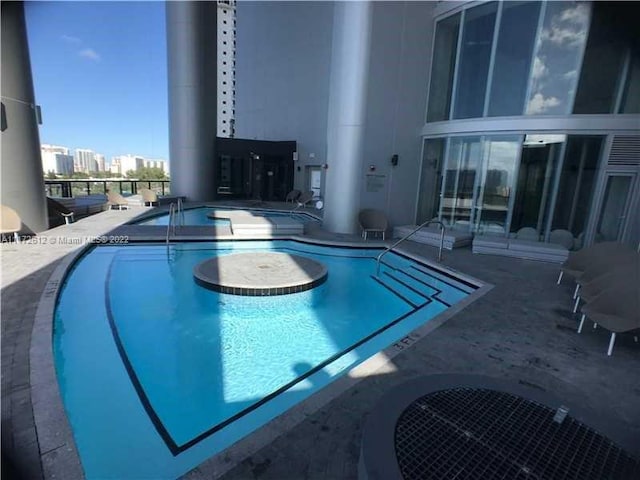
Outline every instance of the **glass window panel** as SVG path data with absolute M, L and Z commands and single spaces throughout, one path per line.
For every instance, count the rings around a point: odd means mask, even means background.
M 603 137 L 576 136 L 569 136 L 559 184 L 552 224 L 552 230 L 561 229 L 570 231 L 580 245 L 586 229 L 602 146 Z
M 497 8 L 497 2 L 492 2 L 468 9 L 465 13 L 462 41 L 457 80 L 453 118 L 470 118 L 483 116 L 485 94 Z
M 518 156 L 520 149 L 520 136 L 496 136 L 485 138 L 484 146 L 484 159 L 480 182 L 477 188 L 478 192 L 475 208 L 476 212 L 474 216 L 475 225 L 474 232 L 506 234 L 509 217 L 510 199 L 514 189 Z
M 531 89 L 526 109 L 526 114 L 568 114 L 571 110 L 571 102 L 574 94 L 580 60 L 587 34 L 589 15 L 589 6 L 583 3 L 565 2 L 547 2 L 543 27 L 537 40 L 536 51 L 531 71 Z
M 522 150 L 519 168 L 513 212 L 510 228 L 510 232 L 516 232 L 522 228 L 527 227 L 536 229 L 539 235 L 543 235 L 547 216 L 546 212 L 550 203 L 553 187 L 553 178 L 560 155 L 562 144 L 566 140 L 566 135 L 526 135 Z
M 460 23 L 460 13 L 441 21 L 437 24 L 431 76 L 427 118 L 427 122 L 447 120 L 449 116 L 454 71 L 458 40 L 458 34 Z
M 466 137 L 464 138 L 452 138 L 449 145 L 446 168 L 441 195 L 440 212 L 440 217 L 443 222 L 469 231 L 472 223 L 472 212 L 473 208 L 476 177 L 476 173 L 481 163 L 482 154 L 481 141 L 480 137 Z
M 613 6 L 598 2 L 593 5 L 591 24 L 579 81 L 573 113 L 581 114 L 612 113 L 615 107 L 618 87 L 623 83 L 619 78 L 624 72 L 624 65 L 626 53 L 626 39 L 625 24 L 621 23 L 619 15 L 624 16 L 624 6 L 617 5 Z
M 504 2 L 496 52 L 488 113 L 489 116 L 522 115 L 528 83 L 530 66 L 535 40 L 541 2 Z
M 439 195 L 442 182 L 442 166 L 444 163 L 444 156 L 446 140 L 445 138 L 425 140 L 424 145 L 418 206 L 417 219 L 418 224 L 437 216 L 439 209 Z
M 620 113 L 640 113 L 640 52 L 635 52 L 629 65 L 626 85 L 624 90 L 620 109 Z
M 607 179 L 602 205 L 597 225 L 595 240 L 596 243 L 607 241 L 620 241 L 623 233 L 630 191 L 634 177 L 630 175 L 611 175 Z

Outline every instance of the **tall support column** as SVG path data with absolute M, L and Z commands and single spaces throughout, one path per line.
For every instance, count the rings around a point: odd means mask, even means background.
M 368 0 L 356 2 L 336 2 L 334 8 L 334 16 L 327 135 L 327 163 L 329 167 L 326 174 L 324 225 L 329 231 L 340 233 L 355 233 L 357 214 L 359 208 L 363 142 L 371 29 L 372 5 Z
M 1 2 L 1 87 L 2 119 L 0 175 L 1 189 L 0 203 L 14 209 L 22 219 L 24 233 L 40 232 L 48 228 L 48 220 L 44 180 L 41 157 L 34 91 L 30 62 L 23 2 Z
M 217 2 L 207 1 L 168 1 L 166 7 L 168 65 L 169 126 L 171 193 L 175 195 L 183 195 L 192 201 L 207 201 L 216 199 L 215 184 L 217 113 Z

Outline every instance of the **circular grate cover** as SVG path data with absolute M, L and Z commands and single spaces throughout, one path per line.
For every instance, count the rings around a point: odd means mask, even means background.
M 396 425 L 395 436 L 396 455 L 400 470 L 405 480 L 422 479 L 510 479 L 623 479 L 640 478 L 640 461 L 627 453 L 611 441 L 568 415 L 560 422 L 553 420 L 557 412 L 549 407 L 508 393 L 476 388 L 455 388 L 432 393 L 416 400 L 402 413 Z

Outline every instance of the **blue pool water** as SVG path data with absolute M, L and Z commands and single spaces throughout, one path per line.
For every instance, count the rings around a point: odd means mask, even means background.
M 195 208 L 183 210 L 183 225 L 205 225 L 229 226 L 231 222 L 227 219 L 211 219 L 206 215 L 220 209 L 208 207 L 198 207 Z M 250 212 L 256 216 L 267 217 L 278 217 L 285 216 L 295 219 L 304 223 L 318 221 L 316 218 L 304 213 L 293 213 L 275 211 L 261 210 L 242 210 L 245 212 Z M 167 213 L 156 217 L 138 222 L 141 225 L 168 225 L 169 217 Z
M 293 241 L 190 243 L 172 245 L 168 252 L 164 245 L 99 246 L 93 249 L 77 263 L 61 290 L 54 320 L 54 350 L 58 380 L 87 478 L 176 478 L 298 403 L 359 363 L 467 296 L 474 288 L 393 253 L 386 257 L 393 268 L 384 267 L 380 282 L 371 277 L 379 250 L 322 247 Z M 269 297 L 244 297 L 217 293 L 196 285 L 191 272 L 195 264 L 208 258 L 243 251 L 277 251 L 299 254 L 323 262 L 330 272 L 327 281 L 316 289 L 290 295 Z

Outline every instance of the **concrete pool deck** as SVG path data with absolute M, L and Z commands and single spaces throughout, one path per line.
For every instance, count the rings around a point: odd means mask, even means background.
M 508 379 L 562 396 L 629 426 L 640 435 L 640 388 L 633 376 L 640 368 L 640 348 L 630 336 L 621 336 L 612 357 L 605 356 L 608 336 L 605 331 L 588 329 L 579 335 L 575 332 L 578 319 L 571 314 L 571 286 L 568 281 L 559 286 L 554 285 L 558 270 L 556 265 L 501 257 L 473 255 L 467 248 L 443 253 L 443 265 L 467 273 L 496 287 L 431 333 L 408 346 L 398 345 L 398 353 L 391 361 L 381 362 L 378 372 L 370 372 L 349 390 L 315 410 L 304 411 L 302 420 L 291 424 L 285 432 L 246 458 L 228 458 L 240 462 L 221 478 L 229 479 L 264 478 L 356 478 L 361 432 L 366 417 L 382 394 L 405 380 L 429 373 L 476 373 Z M 39 301 L 49 278 L 66 254 L 78 249 L 79 245 L 59 243 L 58 237 L 89 237 L 104 234 L 146 210 L 133 208 L 129 210 L 104 212 L 71 225 L 59 227 L 39 236 L 43 239 L 29 244 L 2 244 L 2 439 L 3 457 L 17 465 L 26 478 L 73 478 L 74 467 L 63 462 L 50 432 L 35 432 L 29 350 L 32 342 L 32 329 Z M 404 250 L 432 259 L 437 255 L 437 248 L 407 242 Z M 317 229 L 309 234 L 315 238 L 361 241 L 358 236 L 332 235 Z M 188 474 L 187 478 L 213 478 L 207 462 Z

